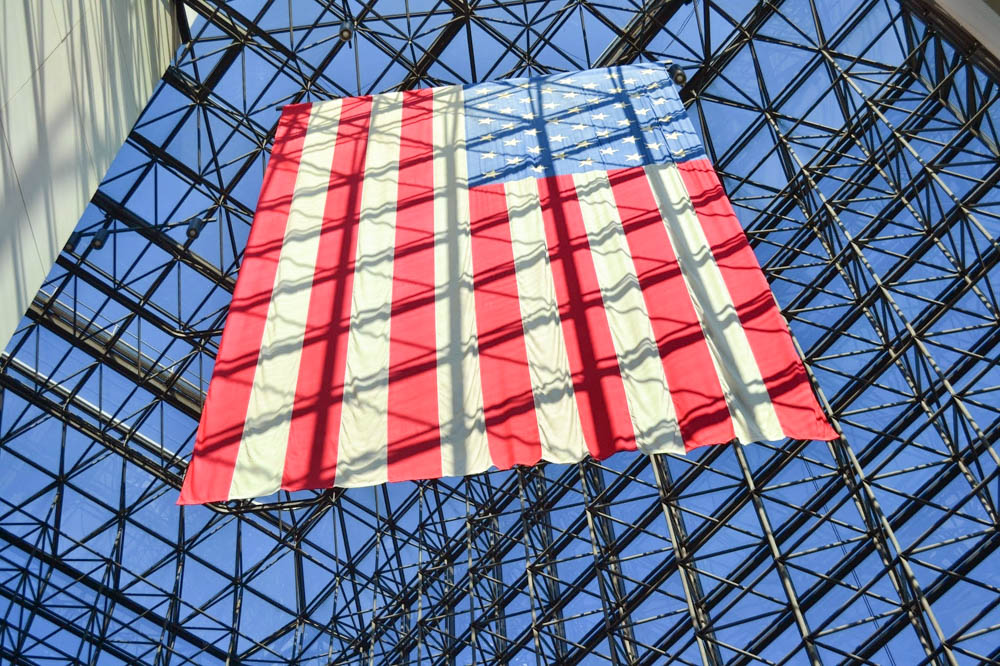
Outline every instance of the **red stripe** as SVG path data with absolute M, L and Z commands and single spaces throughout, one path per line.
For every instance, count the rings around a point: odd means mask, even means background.
M 343 99 L 337 134 L 310 301 L 282 482 L 282 489 L 293 490 L 332 487 L 335 480 L 338 441 L 345 371 L 346 350 L 349 330 L 358 223 L 371 107 L 371 97 Z
M 433 125 L 433 89 L 403 92 L 401 139 L 392 298 L 389 366 L 387 472 L 390 481 L 441 477 L 442 473 L 438 408 L 434 291 Z
M 730 441 L 734 436 L 730 413 L 707 344 L 650 186 L 641 167 L 609 172 L 609 177 L 663 364 L 672 400 L 687 449 Z
M 541 446 L 530 377 L 522 323 L 504 187 L 498 184 L 470 188 L 471 247 L 473 262 L 475 303 L 477 323 L 480 366 L 487 435 L 493 464 L 502 469 L 508 469 L 516 464 L 533 465 L 541 459 Z
M 585 440 L 591 455 L 602 460 L 618 451 L 636 449 L 635 437 L 618 361 L 590 248 L 586 229 L 572 176 L 557 176 L 538 180 L 542 213 L 563 333 Z
M 242 436 L 249 399 L 300 159 L 312 105 L 296 105 L 286 109 L 280 118 L 255 215 L 229 311 L 191 460 L 178 501 L 179 505 L 227 500 Z
M 713 168 L 706 159 L 683 162 L 677 165 L 738 314 L 785 435 L 796 439 L 831 440 L 837 437 L 817 403 L 804 368 L 794 347 L 786 324 L 777 307 L 769 286 Z

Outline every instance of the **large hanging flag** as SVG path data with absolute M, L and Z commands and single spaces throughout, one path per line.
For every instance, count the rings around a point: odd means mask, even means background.
M 283 110 L 179 503 L 196 503 L 267 495 L 275 491 L 371 485 L 391 481 L 455 476 L 546 461 L 567 463 L 629 450 L 674 453 L 733 440 L 830 439 L 836 437 L 819 407 L 771 292 L 663 65 L 652 64 L 292 105 Z

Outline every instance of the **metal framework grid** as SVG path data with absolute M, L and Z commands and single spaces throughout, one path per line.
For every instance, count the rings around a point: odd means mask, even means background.
M 782 663 L 972 663 L 1000 659 L 1000 464 L 994 446 L 1000 426 L 998 290 L 1000 251 L 1000 92 L 996 64 L 917 0 L 621 2 L 594 0 L 369 0 L 184 0 L 200 17 L 78 226 L 83 238 L 63 252 L 0 362 L 0 660 L 14 664 L 69 663 Z M 689 74 L 684 97 L 843 438 L 839 442 L 711 447 L 684 458 L 621 454 L 607 461 L 545 466 L 452 479 L 180 509 L 175 505 L 280 105 L 290 102 L 662 58 L 681 63 Z M 346 10 L 357 27 L 350 47 L 335 36 Z M 187 237 L 188 220 L 209 218 L 200 236 Z M 102 250 L 89 243 L 103 228 L 110 232 Z

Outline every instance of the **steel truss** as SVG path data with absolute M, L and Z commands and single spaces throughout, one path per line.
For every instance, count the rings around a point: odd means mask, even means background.
M 570 663 L 607 661 L 616 664 L 798 662 L 956 663 L 1000 660 L 998 409 L 1000 154 L 997 62 L 922 0 L 665 2 L 430 0 L 404 3 L 308 0 L 184 0 L 200 17 L 80 223 L 83 240 L 63 252 L 0 362 L 0 657 L 12 663 Z M 545 466 L 452 479 L 180 509 L 175 505 L 280 106 L 289 102 L 663 58 L 683 64 L 690 78 L 683 93 L 843 440 L 702 448 L 687 459 L 622 454 L 607 461 Z M 335 36 L 346 11 L 357 29 L 350 45 Z M 195 239 L 186 236 L 188 219 L 212 220 Z M 103 250 L 87 244 L 99 228 L 112 232 Z

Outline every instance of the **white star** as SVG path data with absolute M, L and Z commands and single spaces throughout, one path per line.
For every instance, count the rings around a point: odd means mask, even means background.
M 491 109 L 493 105 L 489 102 L 487 102 L 480 105 L 481 110 L 482 109 Z
M 562 84 L 570 85 L 576 81 L 572 77 L 568 77 L 558 82 Z
M 525 133 L 535 136 L 538 134 L 539 130 L 535 128 L 531 128 L 526 130 L 525 129 Z
M 549 137 L 550 141 L 555 141 L 560 142 L 565 141 L 566 137 L 560 134 L 556 134 Z
M 566 112 L 569 114 L 577 114 L 581 112 L 581 108 L 579 107 L 573 107 Z
M 631 85 L 636 84 L 637 80 L 633 78 L 629 78 L 622 81 L 627 85 Z
M 501 127 L 505 130 L 509 130 L 514 128 L 514 123 L 510 122 L 504 122 L 506 123 L 502 123 Z
M 659 106 L 666 103 L 666 100 L 662 98 L 658 98 L 653 101 L 653 104 Z
M 544 109 L 550 109 L 548 110 L 554 109 L 558 106 L 554 103 L 548 102 L 550 103 L 544 103 L 543 106 Z
M 587 102 L 593 104 L 599 103 L 601 101 L 599 97 L 589 97 L 588 99 L 587 97 Z
M 491 141 L 495 138 L 492 134 L 492 133 L 488 133 L 481 136 L 479 140 L 486 141 Z
M 617 102 L 613 104 L 613 108 L 623 109 L 626 107 L 625 103 L 621 102 Z
M 598 130 L 596 133 L 597 136 L 602 138 L 606 138 L 610 135 L 610 131 L 608 130 Z
M 489 118 L 479 118 L 478 121 L 480 125 L 487 125 L 492 124 L 493 120 Z
M 526 148 L 528 152 L 534 155 L 539 155 L 542 149 L 540 147 L 536 146 L 530 146 Z
M 673 155 L 676 157 L 683 157 L 686 155 L 686 151 L 682 148 L 677 150 L 672 151 Z
M 541 89 L 542 94 L 543 93 L 550 93 L 555 92 L 553 88 L 549 86 L 546 87 Z
M 654 150 L 658 150 L 661 144 L 658 142 L 647 142 L 646 145 L 649 149 Z
M 669 133 L 664 133 L 663 136 L 666 139 L 671 140 L 675 140 L 679 137 L 679 133 L 677 132 L 671 132 Z
M 526 97 L 519 100 L 521 104 L 530 104 L 532 100 L 531 99 Z
M 508 106 L 501 109 L 500 108 L 500 112 L 504 114 L 508 114 L 513 113 L 513 108 L 512 108 Z
M 586 125 L 582 124 L 576 124 L 572 126 L 572 129 L 578 131 L 582 131 L 586 129 Z
M 492 159 L 496 158 L 496 154 L 494 151 L 490 151 L 486 153 L 483 153 L 482 157 L 485 159 Z
M 501 98 L 508 98 L 512 96 L 513 96 L 513 92 L 507 91 L 505 91 L 498 96 Z
M 519 157 L 513 157 L 511 158 L 507 158 L 506 160 L 507 164 L 514 165 L 520 164 L 519 163 L 523 160 Z
M 603 120 L 608 116 L 602 112 L 603 113 L 593 114 L 590 119 L 597 120 Z
M 579 166 L 590 166 L 593 164 L 593 160 L 589 158 L 586 159 L 579 162 Z
M 496 178 L 498 174 L 495 170 L 492 170 L 487 172 L 483 175 L 487 178 Z
M 553 153 L 553 158 L 558 159 L 565 159 L 566 157 L 566 153 L 564 152 Z
M 614 87 L 609 89 L 609 93 L 610 92 L 614 94 L 622 92 L 622 88 L 618 87 Z
M 648 112 L 649 114 L 649 109 L 642 108 L 640 109 L 636 109 L 635 111 L 638 115 L 643 116 L 645 116 Z
M 625 139 L 622 140 L 626 143 L 634 144 L 636 141 L 636 137 L 632 136 L 631 136 L 623 138 Z
M 520 117 L 525 120 L 530 120 L 534 118 L 533 114 L 531 113 L 525 113 L 520 115 Z
M 590 146 L 591 144 L 589 141 L 585 140 L 580 142 L 576 145 L 576 148 L 580 149 L 585 148 Z
M 639 155 L 637 153 L 633 153 L 625 157 L 629 161 L 638 161 L 641 159 Z
M 512 139 L 504 140 L 504 142 L 503 142 L 505 146 L 515 146 L 519 144 L 520 140 L 516 138 L 510 138 Z
M 591 90 L 596 88 L 597 84 L 593 82 L 590 82 L 583 84 L 583 88 L 586 89 Z
M 573 92 L 569 92 L 567 93 L 563 93 L 563 95 L 562 95 L 564 99 L 572 99 L 578 96 L 578 94 Z
M 604 76 L 605 78 L 609 80 L 614 79 L 614 74 L 608 73 L 607 72 Z
M 532 171 L 536 172 L 537 173 L 541 173 L 544 171 L 544 167 L 543 167 L 539 165 L 535 165 L 531 167 Z
M 608 155 L 612 155 L 616 153 L 617 151 L 618 150 L 613 148 L 609 147 L 608 148 L 604 148 L 600 149 L 600 153 L 603 154 Z
M 530 83 L 521 83 L 516 85 L 519 88 L 526 88 L 530 87 Z
M 622 119 L 617 122 L 618 126 L 624 127 L 630 124 L 630 120 L 626 119 Z

